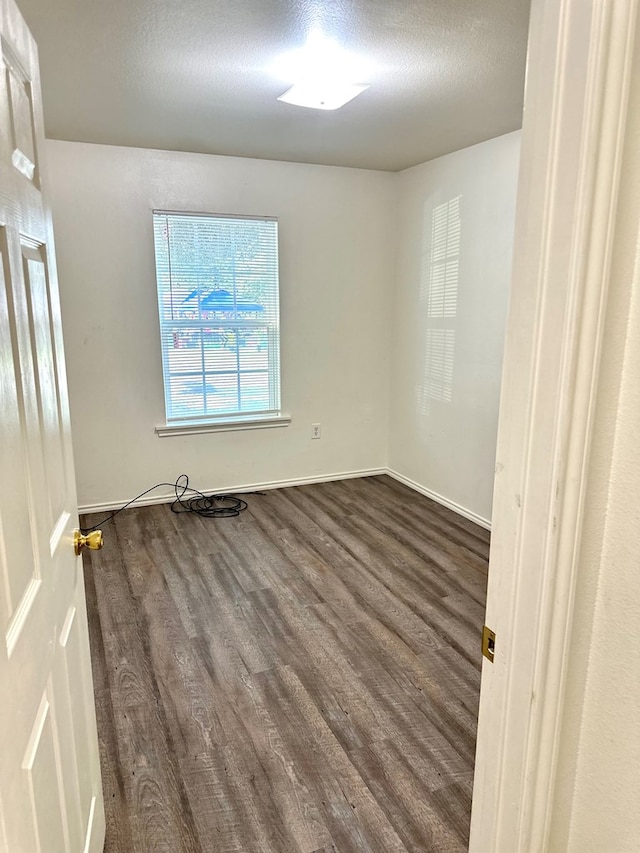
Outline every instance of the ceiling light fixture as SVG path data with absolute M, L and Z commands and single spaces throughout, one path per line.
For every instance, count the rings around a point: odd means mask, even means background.
M 330 80 L 326 81 L 308 80 L 295 84 L 279 97 L 278 100 L 297 106 L 326 110 L 334 110 L 339 108 L 367 89 L 369 85 L 360 85 Z
M 367 89 L 370 85 L 355 82 L 367 77 L 367 70 L 363 62 L 357 57 L 344 51 L 338 44 L 326 38 L 315 30 L 309 37 L 305 47 L 291 52 L 281 57 L 271 70 L 280 77 L 294 83 L 289 89 L 277 98 L 278 100 L 298 106 L 326 110 L 334 110 L 342 106 Z

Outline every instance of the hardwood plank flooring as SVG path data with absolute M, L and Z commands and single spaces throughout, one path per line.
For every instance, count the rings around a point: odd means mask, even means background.
M 85 555 L 84 565 L 107 824 L 106 853 L 357 853 L 456 853 L 467 850 L 480 674 L 479 641 L 484 614 L 489 533 L 385 476 L 269 491 L 248 498 L 249 508 L 237 518 L 215 520 L 171 513 L 168 504 L 127 510 L 105 526 L 105 550 Z M 96 524 L 98 515 L 84 516 L 84 526 Z

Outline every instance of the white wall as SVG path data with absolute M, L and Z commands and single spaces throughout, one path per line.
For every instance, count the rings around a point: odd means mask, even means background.
M 388 377 L 395 176 L 389 173 L 54 141 L 48 141 L 47 149 L 66 348 L 79 500 L 83 506 L 125 501 L 155 483 L 188 472 L 193 484 L 205 490 L 379 468 L 386 464 L 387 446 Z M 153 431 L 165 419 L 155 285 L 151 210 L 155 208 L 232 213 L 276 215 L 280 219 L 282 363 L 282 408 L 293 416 L 293 424 L 285 428 L 160 438 Z M 311 423 L 322 424 L 322 439 L 311 441 Z
M 390 404 L 390 467 L 428 492 L 433 492 L 481 519 L 490 520 L 502 356 L 509 288 L 520 136 L 518 131 L 437 159 L 399 174 L 397 262 Z M 435 289 L 437 258 L 432 257 L 434 220 L 448 203 L 460 199 L 460 245 L 455 316 L 429 316 L 429 293 Z M 456 282 L 450 280 L 450 293 Z
M 121 503 L 158 481 L 171 480 L 184 471 L 204 490 L 318 477 L 390 467 L 422 489 L 480 519 L 490 519 L 500 373 L 508 291 L 520 133 L 512 133 L 397 174 L 359 170 L 54 141 L 47 143 L 68 369 L 80 506 Z M 283 409 L 294 417 L 288 428 L 157 438 L 153 429 L 165 420 L 156 300 L 151 212 L 152 208 L 274 215 L 280 219 Z M 460 207 L 461 241 L 455 317 L 428 317 L 433 210 L 457 197 Z M 448 378 L 439 374 L 437 335 L 454 333 L 450 400 L 440 399 Z M 311 441 L 311 423 L 322 424 L 322 439 Z

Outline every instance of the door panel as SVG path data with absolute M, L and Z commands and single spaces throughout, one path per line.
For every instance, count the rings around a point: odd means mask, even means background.
M 61 808 L 48 808 L 47 801 L 52 800 L 54 804 L 62 806 L 63 800 L 60 788 L 60 770 L 56 736 L 53 730 L 54 726 L 50 698 L 50 689 L 49 684 L 41 699 L 30 734 L 22 764 L 23 776 L 28 791 L 31 815 L 33 819 L 33 835 L 35 842 L 34 849 L 45 850 L 48 844 L 53 850 L 65 850 L 64 827 Z
M 12 159 L 13 165 L 31 181 L 35 175 L 35 154 L 32 91 L 29 83 L 20 72 L 18 62 L 14 59 L 11 66 L 7 67 L 9 98 L 13 150 Z
M 46 271 L 46 256 L 42 246 L 28 246 L 22 245 L 23 264 L 23 275 L 31 336 L 31 358 L 35 368 L 34 379 L 43 470 L 46 483 L 45 495 L 48 505 L 42 508 L 46 515 L 48 526 L 54 531 L 65 509 L 67 491 L 64 437 L 59 390 L 56 378 L 55 354 L 52 337 L 52 321 Z
M 7 134 L 11 150 L 11 163 L 25 178 L 38 184 L 38 177 L 36 169 L 37 148 L 36 137 L 37 118 L 33 87 L 29 70 L 33 71 L 33 60 L 36 52 L 29 43 L 32 39 L 28 33 L 20 32 L 24 27 L 18 22 L 12 27 L 10 18 L 15 16 L 9 9 L 4 17 L 6 27 L 2 35 L 2 49 L 3 71 L 5 79 L 5 95 L 7 107 L 6 122 Z
M 12 484 L 11 493 L 7 488 L 0 490 L 0 523 L 19 534 L 10 538 L 2 536 L 0 540 L 4 546 L 0 552 L 0 571 L 4 585 L 3 594 L 0 600 L 3 608 L 0 616 L 5 630 L 32 576 L 32 557 L 30 520 L 24 509 L 26 502 L 26 484 L 23 478 L 24 465 L 21 429 L 16 390 L 16 364 L 14 358 L 15 339 L 10 325 L 7 301 L 5 268 L 7 261 L 5 229 L 0 227 L 0 400 L 4 409 L 0 447 L 0 466 L 5 484 Z M 16 566 L 10 575 L 8 565 Z
M 40 151 L 43 140 L 36 48 L 12 0 L 0 0 L 0 346 L 0 504 L 0 696 L 0 850 L 21 853 L 98 853 L 104 842 L 104 822 L 81 561 L 73 549 L 73 532 L 78 522 L 60 316 L 50 214 L 40 189 Z
M 34 528 L 35 520 L 29 511 L 29 483 L 23 427 L 27 416 L 21 410 L 23 399 L 20 393 L 20 366 L 13 298 L 10 285 L 11 275 L 8 264 L 7 228 L 0 228 L 0 253 L 2 257 L 0 303 L 0 397 L 3 409 L 0 437 L 0 467 L 3 481 L 12 487 L 0 490 L 0 522 L 2 533 L 1 571 L 4 589 L 3 604 L 3 623 L 7 648 L 11 652 L 40 586 L 37 552 L 37 532 Z
M 83 648 L 86 643 L 87 629 L 82 620 L 84 600 L 71 605 L 64 621 L 59 640 L 60 647 L 53 679 L 53 690 L 54 704 L 57 710 L 59 742 L 69 744 L 69 750 L 61 756 L 70 840 L 70 851 L 83 850 L 84 841 L 90 833 L 96 802 L 96 796 L 92 782 L 93 754 L 95 739 L 95 723 L 93 714 L 88 714 L 82 697 L 92 690 L 91 673 Z

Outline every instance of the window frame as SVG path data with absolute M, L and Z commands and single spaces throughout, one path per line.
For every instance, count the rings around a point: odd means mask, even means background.
M 152 209 L 152 223 L 154 250 L 154 266 L 155 288 L 158 311 L 165 411 L 165 423 L 157 426 L 156 430 L 157 436 L 167 436 L 210 432 L 287 426 L 292 418 L 281 409 L 280 327 L 279 221 L 276 216 L 217 213 L 180 210 Z M 270 406 L 266 409 L 245 411 L 235 410 L 218 414 L 208 413 L 193 415 L 172 415 L 172 405 L 170 379 L 175 375 L 169 370 L 168 351 L 166 346 L 167 332 L 179 327 L 187 329 L 201 330 L 212 325 L 212 319 L 180 319 L 168 321 L 163 318 L 161 283 L 158 271 L 158 243 L 156 237 L 156 227 L 157 217 L 171 217 L 228 220 L 272 222 L 276 223 L 275 248 L 275 268 L 276 280 L 273 319 L 263 321 L 235 319 L 213 320 L 219 326 L 235 330 L 255 329 L 258 324 L 265 327 L 269 343 L 267 349 L 268 364 L 266 371 Z M 206 382 L 206 377 L 216 371 L 206 371 L 203 366 L 202 374 L 194 373 Z M 241 377 L 239 362 L 236 371 L 223 371 Z

